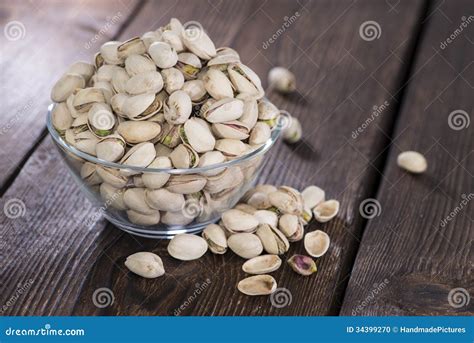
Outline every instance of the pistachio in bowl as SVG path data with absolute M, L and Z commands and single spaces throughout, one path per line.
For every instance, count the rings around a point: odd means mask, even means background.
M 100 207 L 102 214 L 119 228 L 134 234 L 150 237 L 171 237 L 176 234 L 198 232 L 208 224 L 219 219 L 221 213 L 233 207 L 241 197 L 254 183 L 260 172 L 264 156 L 281 133 L 281 111 L 266 98 L 259 77 L 248 67 L 241 62 L 238 52 L 228 47 L 217 48 L 201 27 L 184 25 L 173 18 L 168 25 L 123 42 L 114 41 L 103 44 L 95 56 L 93 64 L 78 62 L 71 65 L 52 88 L 51 97 L 53 101 L 47 119 L 47 127 L 62 156 L 89 198 Z

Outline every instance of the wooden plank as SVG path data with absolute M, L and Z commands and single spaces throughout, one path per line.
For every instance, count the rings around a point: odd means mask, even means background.
M 0 166 L 0 189 L 4 188 L 6 181 L 17 173 L 22 162 L 41 137 L 45 127 L 45 118 L 47 107 L 50 103 L 50 89 L 68 65 L 78 60 L 90 60 L 103 42 L 112 38 L 138 3 L 136 0 L 118 0 L 96 1 L 87 0 L 78 2 L 58 1 L 44 1 L 40 2 L 28 1 L 4 2 L 0 5 L 0 25 L 4 34 L 0 35 L 1 52 L 0 57 L 1 83 L 0 102 L 2 106 L 2 114 L 0 118 L 0 157 L 3 162 Z
M 391 146 L 382 184 L 377 196 L 381 209 L 380 215 L 370 220 L 367 225 L 346 294 L 341 314 L 346 315 L 474 315 L 473 247 L 474 233 L 474 178 L 474 126 L 467 123 L 473 119 L 474 57 L 474 24 L 463 27 L 472 11 L 472 1 L 465 0 L 454 3 L 437 2 L 433 5 L 408 89 L 406 98 Z M 413 177 L 396 166 L 397 155 L 404 150 L 415 150 L 425 154 L 429 164 L 427 173 Z M 450 121 L 451 112 L 456 119 Z
M 390 97 L 400 86 L 400 77 L 407 65 L 399 60 L 409 57 L 412 35 L 422 8 L 422 1 L 401 1 L 394 12 L 384 2 L 360 1 L 322 1 L 314 2 L 266 1 L 244 3 L 233 1 L 211 2 L 149 2 L 132 21 L 122 38 L 141 32 L 163 23 L 173 15 L 185 22 L 191 19 L 201 21 L 218 45 L 230 45 L 238 49 L 244 61 L 264 77 L 273 64 L 290 66 L 297 76 L 299 94 L 285 98 L 270 92 L 269 97 L 301 120 L 305 129 L 305 142 L 293 147 L 280 144 L 273 149 L 261 180 L 301 188 L 314 182 L 326 189 L 329 196 L 340 200 L 342 205 L 340 216 L 326 225 L 312 224 L 309 230 L 320 228 L 328 232 L 332 238 L 332 245 L 327 255 L 319 261 L 319 273 L 313 277 L 303 279 L 295 276 L 286 266 L 274 274 L 280 286 L 289 289 L 293 302 L 284 308 L 272 307 L 268 297 L 248 298 L 237 293 L 235 285 L 244 275 L 241 269 L 242 260 L 231 253 L 221 256 L 208 256 L 198 261 L 183 264 L 166 256 L 166 242 L 134 238 L 117 230 L 110 225 L 104 230 L 104 221 L 94 221 L 87 229 L 82 222 L 90 218 L 94 213 L 62 167 L 58 167 L 49 138 L 33 155 L 3 198 L 3 203 L 15 197 L 24 200 L 28 220 L 1 218 L 3 241 L 7 242 L 0 274 L 2 282 L 0 303 L 4 303 L 14 295 L 18 284 L 23 284 L 31 278 L 34 283 L 7 309 L 6 314 L 149 315 L 308 315 L 337 314 L 340 296 L 355 254 L 362 221 L 357 215 L 358 203 L 372 192 L 374 176 L 380 166 L 367 163 L 383 150 L 386 139 L 373 124 L 359 138 L 351 140 L 352 131 L 364 122 L 374 106 L 389 101 L 391 106 L 373 123 L 386 130 L 391 125 L 396 99 Z M 141 279 L 124 270 L 123 265 L 126 256 L 140 250 L 154 251 L 163 257 L 168 273 L 158 280 Z M 363 41 L 359 35 L 359 26 L 370 19 L 382 24 L 382 39 Z M 94 306 L 92 300 L 93 293 L 102 286 L 114 291 L 115 302 L 112 306 L 100 309 Z M 264 50 L 264 45 L 297 10 L 301 15 Z M 38 206 L 44 194 L 49 194 L 45 211 Z M 287 256 L 303 250 L 301 244 L 295 244 Z M 49 172 L 34 174 L 39 164 Z M 358 158 L 356 149 L 367 155 L 369 160 Z M 43 237 L 37 238 L 36 227 L 42 228 Z M 41 174 L 41 179 L 31 188 L 31 176 L 35 181 Z M 397 25 L 403 18 L 404 26 Z M 15 233 L 17 227 L 24 229 Z

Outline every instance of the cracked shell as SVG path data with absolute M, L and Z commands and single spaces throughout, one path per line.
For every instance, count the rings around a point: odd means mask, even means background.
M 242 269 L 245 272 L 249 274 L 263 274 L 270 273 L 276 270 L 281 266 L 282 262 L 279 256 L 270 254 L 258 256 L 248 260 L 243 264 Z
M 328 235 L 324 232 L 320 230 L 317 230 L 312 232 L 307 233 L 304 238 L 304 246 L 309 255 L 315 257 L 320 257 L 324 255 L 327 251 L 329 247 L 330 243 L 330 239 Z
M 208 243 L 209 249 L 212 253 L 217 254 L 224 254 L 227 250 L 228 247 L 227 242 L 227 238 L 224 230 L 219 225 L 215 224 L 208 224 L 202 233 L 202 236 L 206 241 Z
M 264 295 L 268 295 L 273 293 L 277 288 L 277 282 L 272 276 L 263 274 L 264 275 L 258 275 L 246 278 L 240 281 L 237 286 L 238 290 L 244 294 L 252 296 Z

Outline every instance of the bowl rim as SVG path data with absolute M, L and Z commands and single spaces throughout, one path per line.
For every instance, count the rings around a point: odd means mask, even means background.
M 83 152 L 70 145 L 61 137 L 52 124 L 52 111 L 55 105 L 54 103 L 48 106 L 48 110 L 46 124 L 49 133 L 57 144 L 62 148 L 76 156 L 98 165 L 110 168 L 143 173 L 157 173 L 180 174 L 190 174 L 201 173 L 225 167 L 236 165 L 263 154 L 267 152 L 270 148 L 277 140 L 281 132 L 281 126 L 277 124 L 272 130 L 270 138 L 258 148 L 247 154 L 232 160 L 217 164 L 213 164 L 208 166 L 195 168 L 151 168 L 132 166 L 126 166 L 122 164 L 114 162 L 110 162 L 93 156 Z

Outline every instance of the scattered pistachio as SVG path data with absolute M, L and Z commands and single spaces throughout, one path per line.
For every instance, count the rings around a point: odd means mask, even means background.
M 280 267 L 282 262 L 278 255 L 262 255 L 250 259 L 245 262 L 242 267 L 243 271 L 249 274 L 263 274 L 270 273 L 276 270 Z
M 127 257 L 125 262 L 125 266 L 131 271 L 136 274 L 146 278 L 154 278 L 164 275 L 165 271 L 161 258 L 157 255 L 153 253 L 147 252 L 137 252 Z
M 294 255 L 287 261 L 290 266 L 295 272 L 304 276 L 308 276 L 316 272 L 317 270 L 316 264 L 313 259 L 307 256 L 303 255 Z
M 412 173 L 418 174 L 426 172 L 427 167 L 427 163 L 426 159 L 423 155 L 418 152 L 414 151 L 406 151 L 399 154 L 397 158 L 397 162 L 398 166 Z
M 329 247 L 330 242 L 330 238 L 325 232 L 318 230 L 311 232 L 307 233 L 304 238 L 304 246 L 309 255 L 316 257 L 320 257 L 326 253 Z
M 268 76 L 268 80 L 269 86 L 284 94 L 294 92 L 296 88 L 296 80 L 295 76 L 292 72 L 285 68 L 281 67 L 273 67 L 269 72 Z
M 238 290 L 243 293 L 247 295 L 253 296 L 262 295 L 268 295 L 272 293 L 276 290 L 277 286 L 276 280 L 272 276 L 263 274 L 265 275 L 258 275 L 249 277 L 240 281 L 237 286 Z

